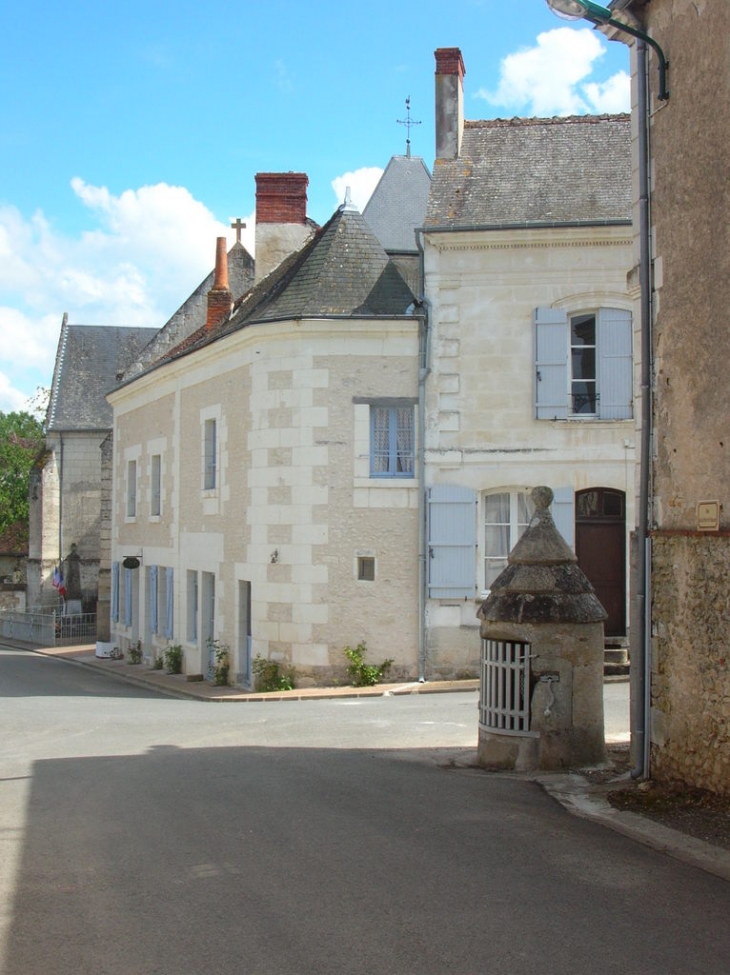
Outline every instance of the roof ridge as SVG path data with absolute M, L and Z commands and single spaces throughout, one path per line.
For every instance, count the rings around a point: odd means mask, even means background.
M 597 115 L 593 114 L 545 117 L 531 116 L 527 117 L 517 116 L 510 118 L 501 118 L 482 120 L 464 120 L 465 128 L 491 128 L 543 125 L 574 124 L 595 124 L 605 121 L 622 121 L 631 119 L 630 113 L 605 113 Z

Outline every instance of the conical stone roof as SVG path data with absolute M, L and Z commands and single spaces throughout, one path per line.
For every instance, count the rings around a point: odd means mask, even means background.
M 552 489 L 542 486 L 532 491 L 535 513 L 529 526 L 510 553 L 507 566 L 494 582 L 490 592 L 477 614 L 483 621 L 522 623 L 591 623 L 605 620 L 607 615 L 590 582 L 578 565 L 576 557 L 555 526 L 549 507 L 553 499 Z

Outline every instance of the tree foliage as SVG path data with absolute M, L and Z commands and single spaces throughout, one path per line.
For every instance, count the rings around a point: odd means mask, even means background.
M 43 432 L 41 422 L 30 414 L 23 412 L 4 413 L 0 411 L 0 534 L 10 526 L 19 521 L 27 524 L 29 513 L 28 495 L 29 491 L 29 476 L 32 465 L 39 452 L 43 442 Z

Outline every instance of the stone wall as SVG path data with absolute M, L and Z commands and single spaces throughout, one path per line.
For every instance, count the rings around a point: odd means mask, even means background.
M 679 780 L 691 785 L 730 795 L 730 594 L 728 588 L 727 567 L 730 562 L 730 533 L 703 535 L 688 532 L 680 534 L 656 534 L 653 540 L 652 573 L 652 612 L 654 632 L 652 642 L 652 777 L 662 780 Z

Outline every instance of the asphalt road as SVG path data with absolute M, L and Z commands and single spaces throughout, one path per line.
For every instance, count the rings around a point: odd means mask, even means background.
M 571 816 L 536 785 L 518 776 L 498 776 L 458 764 L 476 740 L 476 695 L 471 693 L 271 704 L 219 705 L 169 699 L 71 664 L 17 651 L 0 652 L 0 973 L 4 975 L 311 975 L 435 975 L 498 972 L 508 975 L 627 975 L 727 975 L 730 955 L 730 884 L 589 822 Z

